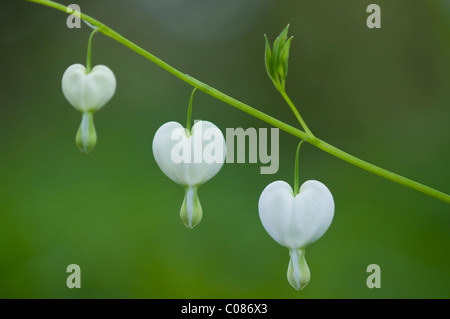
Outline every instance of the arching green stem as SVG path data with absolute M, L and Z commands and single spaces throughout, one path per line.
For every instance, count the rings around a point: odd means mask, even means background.
M 314 136 L 305 125 L 304 128 L 306 133 L 258 110 L 225 94 L 214 88 L 186 74 L 181 72 L 142 48 L 127 39 L 102 23 L 91 17 L 80 12 L 76 11 L 82 19 L 97 27 L 99 31 L 146 58 L 162 68 L 195 88 L 246 113 L 286 132 L 301 139 L 308 137 L 307 142 L 324 151 L 362 169 L 392 181 L 443 201 L 450 204 L 450 195 L 446 194 L 442 192 L 369 163 L 338 149 Z M 67 13 L 67 7 L 52 1 L 44 0 L 25 0 L 37 3 L 60 10 Z

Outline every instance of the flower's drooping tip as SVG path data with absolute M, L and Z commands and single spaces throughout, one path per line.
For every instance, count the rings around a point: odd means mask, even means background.
M 180 215 L 181 219 L 187 228 L 191 229 L 200 223 L 203 214 L 201 205 L 198 196 L 197 192 L 197 188 L 189 186 L 185 190 L 185 195 L 183 203 L 180 211 Z
M 296 289 L 296 290 L 300 290 L 304 288 L 309 282 L 311 276 L 310 271 L 305 258 L 305 249 L 300 249 L 296 250 L 292 248 L 289 252 L 290 256 L 290 260 L 288 268 L 287 275 L 288 280 L 292 287 Z
M 97 140 L 97 136 L 93 120 L 93 112 L 84 112 L 82 116 L 82 120 L 76 136 L 76 143 L 78 147 L 82 153 L 87 154 L 93 149 L 96 144 Z

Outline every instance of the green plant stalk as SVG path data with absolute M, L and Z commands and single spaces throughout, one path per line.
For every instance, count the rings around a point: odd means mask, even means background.
M 190 135 L 191 127 L 192 109 L 193 98 L 196 90 L 198 89 L 196 88 L 194 88 L 191 94 L 188 107 L 187 120 L 187 122 L 186 127 Z
M 72 12 L 72 14 L 79 14 L 81 18 L 99 28 L 99 31 L 146 58 L 170 73 L 187 83 L 205 93 L 271 125 L 301 139 L 308 137 L 307 142 L 320 149 L 338 158 L 367 171 L 392 181 L 448 203 L 450 203 L 450 195 L 446 194 L 442 192 L 374 165 L 362 160 L 343 151 L 315 137 L 283 122 L 223 93 L 212 87 L 190 76 L 179 71 L 150 53 L 127 39 L 102 23 L 95 19 L 78 11 Z M 67 7 L 52 1 L 44 0 L 25 0 L 54 8 L 67 13 Z
M 94 29 L 96 30 L 93 30 L 89 38 L 88 43 L 87 55 L 86 68 L 86 73 L 90 73 L 91 71 L 91 64 L 92 46 L 92 39 L 94 35 L 98 30 L 99 29 Z
M 299 154 L 300 148 L 302 144 L 305 140 L 304 139 L 300 141 L 297 148 L 295 161 L 294 176 L 294 197 L 299 194 L 299 187 L 300 189 L 299 182 Z
M 315 137 L 308 127 L 295 106 L 287 94 L 284 88 L 278 88 L 279 91 L 287 103 L 290 107 L 293 112 L 301 125 L 310 138 L 315 138 Z

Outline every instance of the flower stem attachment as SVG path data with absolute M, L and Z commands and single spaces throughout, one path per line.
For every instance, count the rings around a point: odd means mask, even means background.
M 187 117 L 187 122 L 186 127 L 190 135 L 191 126 L 192 110 L 192 104 L 195 91 L 196 93 L 197 88 L 194 88 L 191 94 L 189 102 Z
M 306 138 L 300 141 L 297 148 L 295 161 L 294 178 L 294 198 L 299 192 L 299 187 L 300 189 L 299 182 L 299 154 L 300 148 L 302 144 L 306 139 Z
M 92 44 L 92 40 L 94 35 L 98 30 L 98 28 L 95 28 L 91 33 L 88 42 L 87 56 L 86 69 L 86 74 L 90 73 L 91 71 L 91 66 Z

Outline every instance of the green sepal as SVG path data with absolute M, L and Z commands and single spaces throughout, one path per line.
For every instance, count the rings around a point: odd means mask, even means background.
M 280 62 L 278 66 L 279 69 L 277 71 L 279 72 L 283 87 L 284 87 L 284 83 L 288 73 L 288 67 L 289 53 L 291 41 L 293 37 L 293 36 L 287 40 L 282 49 L 280 53 Z
M 272 80 L 275 86 L 279 89 L 284 89 L 285 81 L 288 71 L 288 65 L 289 53 L 291 41 L 293 37 L 287 38 L 289 27 L 289 23 L 275 40 L 271 51 L 270 44 L 265 34 L 265 61 L 267 72 L 269 76 Z
M 271 53 L 270 45 L 268 39 L 266 35 L 264 35 L 265 39 L 265 63 L 267 72 L 270 78 L 271 78 L 273 82 L 275 78 L 273 66 L 272 51 Z
M 281 53 L 285 44 L 288 31 L 289 27 L 289 23 L 276 39 L 274 42 L 273 46 L 274 64 L 276 67 L 277 70 L 281 60 Z

